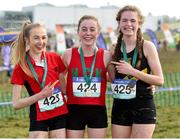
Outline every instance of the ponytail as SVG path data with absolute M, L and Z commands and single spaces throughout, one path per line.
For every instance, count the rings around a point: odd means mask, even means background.
M 28 50 L 28 46 L 26 41 L 25 38 L 29 38 L 30 37 L 30 33 L 31 29 L 32 29 L 36 27 L 41 27 L 42 25 L 38 23 L 34 24 L 33 24 L 29 21 L 27 21 L 23 24 L 22 29 L 19 34 L 17 38 L 13 43 L 12 46 L 12 56 L 11 54 L 12 63 L 16 65 L 16 64 L 20 64 L 20 65 L 23 70 L 28 76 L 33 77 L 33 76 L 28 66 L 25 58 L 27 50 Z

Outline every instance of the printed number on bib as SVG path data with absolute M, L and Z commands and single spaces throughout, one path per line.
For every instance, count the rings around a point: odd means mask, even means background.
M 100 95 L 100 79 L 95 77 L 93 78 L 92 79 L 91 83 L 89 84 L 86 83 L 83 77 L 73 77 L 73 92 L 74 96 L 79 97 L 99 97 Z
M 55 90 L 54 88 L 53 95 L 49 97 L 47 97 L 38 101 L 39 107 L 41 112 L 43 112 L 49 110 L 53 110 L 54 108 L 62 106 L 64 103 L 63 99 L 62 94 L 59 89 L 56 88 Z
M 136 97 L 136 83 L 133 88 L 130 88 L 128 85 L 131 80 L 117 79 L 116 79 L 112 82 L 111 87 L 113 94 L 113 98 L 122 99 L 131 99 Z

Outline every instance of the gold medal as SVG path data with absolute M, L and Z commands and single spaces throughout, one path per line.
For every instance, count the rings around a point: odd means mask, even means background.
M 92 95 L 92 91 L 91 90 L 87 90 L 86 92 L 86 96 L 89 97 L 93 96 Z

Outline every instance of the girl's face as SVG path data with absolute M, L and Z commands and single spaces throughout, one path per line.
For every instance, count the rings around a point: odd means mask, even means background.
M 137 12 L 130 11 L 126 11 L 122 13 L 121 18 L 119 22 L 119 30 L 121 30 L 121 32 L 122 32 L 124 36 L 132 36 L 136 37 L 137 31 L 140 26 L 139 23 L 138 16 Z
M 26 39 L 27 42 L 30 47 L 30 52 L 31 50 L 34 54 L 38 54 L 42 53 L 42 52 L 45 48 L 47 44 L 47 40 L 48 40 L 46 29 L 42 27 L 38 27 L 34 28 L 30 30 L 30 34 L 28 39 Z
M 91 19 L 87 19 L 87 20 L 82 21 L 80 25 L 78 30 L 78 34 L 80 38 L 80 40 L 83 46 L 94 46 L 96 43 L 97 38 L 99 34 L 99 30 L 98 25 L 96 21 Z

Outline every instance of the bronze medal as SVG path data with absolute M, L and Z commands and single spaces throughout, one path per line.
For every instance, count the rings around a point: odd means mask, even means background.
M 132 87 L 133 89 L 136 84 L 136 81 L 135 80 L 131 80 L 128 84 L 128 87 L 132 89 Z

